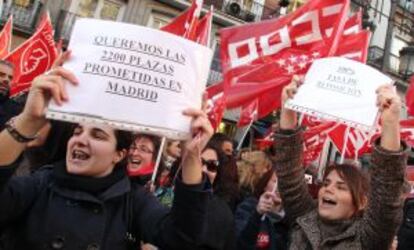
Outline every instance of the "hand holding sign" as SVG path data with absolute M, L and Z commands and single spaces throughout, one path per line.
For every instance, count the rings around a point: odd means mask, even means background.
M 400 98 L 396 92 L 394 87 L 390 85 L 384 85 L 377 89 L 377 105 L 381 114 L 381 123 L 382 127 L 381 142 L 381 146 L 387 150 L 398 151 L 400 148 L 400 125 L 399 127 L 400 119 L 401 107 L 402 103 Z
M 56 103 L 61 104 L 69 99 L 65 84 L 67 82 L 74 85 L 78 85 L 78 80 L 72 72 L 61 67 L 56 64 L 48 73 L 38 76 L 34 80 L 31 88 L 23 111 L 20 116 L 20 118 L 26 121 L 26 124 L 30 124 L 33 128 L 33 135 L 46 123 L 45 110 L 51 99 L 53 99 Z M 71 53 L 65 52 L 55 61 L 64 63 L 63 62 L 69 59 Z
M 297 125 L 297 116 L 295 111 L 285 108 L 284 104 L 289 100 L 287 99 L 292 99 L 297 92 L 299 87 L 303 82 L 303 78 L 297 75 L 294 75 L 290 84 L 284 87 L 282 91 L 281 102 L 282 100 L 281 107 L 282 107 L 281 112 L 280 127 L 283 129 L 294 129 Z

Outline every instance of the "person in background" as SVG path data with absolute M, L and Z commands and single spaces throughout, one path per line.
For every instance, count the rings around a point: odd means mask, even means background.
M 233 216 L 232 212 L 226 201 L 223 199 L 223 195 L 216 192 L 221 189 L 221 185 L 227 181 L 226 175 L 223 176 L 225 165 L 223 165 L 227 158 L 221 150 L 214 145 L 209 143 L 201 153 L 202 165 L 203 172 L 207 175 L 209 181 L 213 187 L 213 192 L 210 198 L 207 209 L 208 213 L 207 219 L 208 223 L 203 238 L 200 242 L 200 247 L 197 249 L 213 249 L 230 250 L 235 249 L 235 232 Z
M 405 194 L 403 198 L 404 202 L 403 213 L 403 220 L 398 232 L 397 237 L 395 241 L 397 246 L 395 249 L 401 250 L 405 250 L 414 249 L 414 192 L 413 188 L 414 182 L 414 166 L 407 166 L 406 172 L 406 176 L 407 180 L 405 184 L 404 193 Z
M 287 249 L 288 237 L 288 227 L 287 223 L 284 219 L 285 215 L 281 201 L 280 195 L 277 191 L 277 176 L 273 169 L 271 169 L 261 177 L 256 186 L 254 195 L 247 198 L 238 205 L 235 215 L 237 242 L 237 249 L 242 250 L 282 250 Z
M 28 94 L 21 94 L 15 97 L 10 98 L 10 85 L 13 79 L 14 75 L 14 65 L 7 61 L 0 60 L 0 130 L 4 128 L 5 123 L 12 117 L 22 112 L 27 95 Z
M 134 138 L 133 142 L 130 147 L 128 154 L 128 161 L 127 170 L 128 174 L 133 182 L 143 186 L 147 185 L 151 179 L 154 169 L 154 167 L 160 145 L 160 138 L 156 136 L 145 134 L 137 134 Z
M 231 157 L 235 156 L 234 155 L 234 147 L 232 139 L 226 135 L 222 133 L 215 133 L 212 138 L 210 142 L 210 144 L 214 145 L 219 148 L 224 152 L 226 156 Z
M 181 142 L 177 140 L 168 140 L 167 143 L 166 147 L 164 149 L 163 154 L 163 158 L 164 164 L 168 170 L 169 169 L 170 169 L 172 165 L 181 155 Z
M 255 191 L 255 188 L 259 179 L 268 171 L 272 168 L 272 163 L 270 159 L 265 152 L 261 151 L 251 151 L 253 152 L 245 153 L 244 159 L 237 162 L 239 174 L 239 178 L 240 196 L 241 200 L 242 200 L 253 195 Z

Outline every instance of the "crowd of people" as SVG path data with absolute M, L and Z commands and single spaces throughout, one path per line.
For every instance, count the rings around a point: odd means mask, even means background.
M 65 89 L 67 84 L 81 84 L 73 73 L 61 66 L 70 56 L 70 52 L 64 52 L 49 72 L 37 77 L 28 93 L 13 98 L 9 97 L 10 83 L 13 77 L 13 65 L 0 60 L 0 221 L 0 249 L 99 249 L 103 250 L 130 249 L 294 249 L 302 250 L 311 249 L 414 249 L 414 200 L 410 197 L 411 187 L 407 179 L 406 168 L 408 147 L 400 141 L 399 126 L 402 101 L 391 86 L 385 85 L 377 90 L 377 104 L 380 111 L 382 128 L 381 136 L 375 143 L 368 171 L 350 164 L 331 164 L 325 170 L 317 191 L 312 196 L 304 177 L 306 168 L 303 164 L 303 128 L 298 125 L 296 112 L 282 107 L 279 123 L 275 128 L 274 145 L 268 150 L 246 149 L 235 152 L 232 138 L 220 133 L 214 133 L 206 114 L 205 103 L 202 108 L 185 110 L 182 114 L 190 117 L 192 138 L 184 142 L 167 140 L 162 149 L 161 137 L 118 130 L 105 125 L 75 124 L 47 120 L 44 112 L 52 99 L 60 106 L 70 99 Z M 282 103 L 294 96 L 302 80 L 295 76 L 282 93 Z M 159 151 L 163 155 L 157 165 Z

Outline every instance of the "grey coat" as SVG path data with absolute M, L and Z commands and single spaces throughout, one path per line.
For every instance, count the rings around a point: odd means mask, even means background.
M 368 199 L 368 205 L 362 216 L 345 221 L 339 221 L 328 225 L 320 220 L 318 216 L 316 205 L 309 194 L 304 179 L 304 169 L 302 165 L 303 142 L 302 129 L 294 131 L 279 131 L 275 136 L 275 154 L 274 158 L 279 180 L 279 188 L 290 225 L 292 229 L 289 249 L 294 250 L 317 249 L 343 250 L 358 249 L 388 250 L 402 217 L 402 201 L 400 197 L 404 180 L 405 167 L 407 154 L 403 149 L 397 152 L 390 152 L 375 144 L 372 156 L 370 172 L 371 178 L 370 182 L 371 188 Z M 323 235 L 331 235 L 324 238 Z

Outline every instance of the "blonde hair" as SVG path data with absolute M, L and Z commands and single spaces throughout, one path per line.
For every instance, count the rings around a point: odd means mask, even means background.
M 267 154 L 262 151 L 251 151 L 253 152 L 246 153 L 244 157 L 239 161 L 237 163 L 238 166 L 239 182 L 240 187 L 245 187 L 253 192 L 255 191 L 255 187 L 260 178 L 273 167 L 270 159 Z

